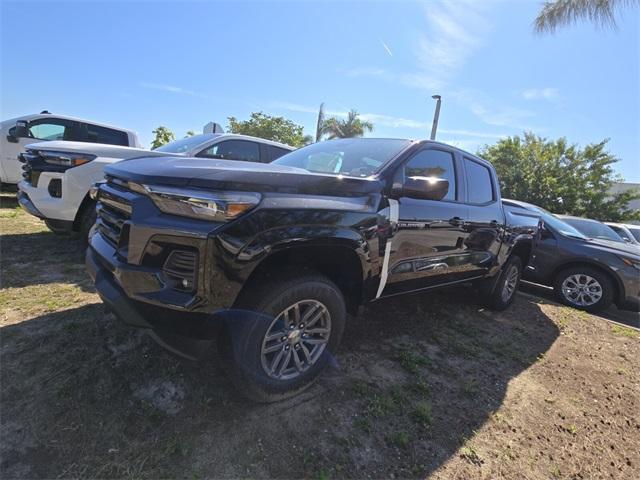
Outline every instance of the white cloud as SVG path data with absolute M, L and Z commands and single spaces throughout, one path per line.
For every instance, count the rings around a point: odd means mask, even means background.
M 424 32 L 419 35 L 415 41 L 414 56 L 415 67 L 414 71 L 393 72 L 376 67 L 353 68 L 345 71 L 348 76 L 355 77 L 363 76 L 376 77 L 406 86 L 423 89 L 430 92 L 445 87 L 464 65 L 477 49 L 481 47 L 490 28 L 484 5 L 474 0 L 436 0 L 428 3 L 425 8 L 425 19 Z M 388 53 L 392 55 L 386 44 L 380 40 Z
M 557 88 L 546 87 L 548 88 L 537 88 L 527 89 L 521 92 L 522 97 L 527 100 L 537 100 L 541 99 L 546 100 L 556 100 L 560 98 L 560 94 Z
M 376 126 L 381 126 L 391 128 L 400 128 L 422 130 L 426 133 L 431 131 L 432 121 L 424 121 L 375 113 L 364 113 L 360 113 L 360 117 L 364 120 L 372 122 Z M 437 133 L 453 136 L 473 137 L 487 139 L 494 139 L 508 136 L 504 133 L 497 133 L 457 129 L 447 129 L 439 128 Z M 319 109 L 314 107 L 288 102 L 272 102 L 269 107 L 273 108 L 302 113 L 307 113 L 317 115 Z M 326 110 L 325 115 L 345 118 L 348 114 L 346 110 Z
M 156 90 L 173 93 L 179 94 L 190 95 L 196 95 L 195 91 L 188 90 L 181 87 L 171 85 L 163 84 L 157 84 L 153 83 L 141 82 L 139 85 L 144 88 Z

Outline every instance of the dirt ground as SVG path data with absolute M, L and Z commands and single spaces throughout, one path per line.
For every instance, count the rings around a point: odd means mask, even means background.
M 50 234 L 41 222 L 21 212 L 7 196 L 0 211 L 2 285 L 0 292 L 0 477 L 13 478 L 353 478 L 502 478 L 525 479 L 637 478 L 640 467 L 640 337 L 637 330 L 610 324 L 600 319 L 544 300 L 520 295 L 511 309 L 498 315 L 483 309 L 468 288 L 411 296 L 378 303 L 359 318 L 351 319 L 333 366 L 312 389 L 288 401 L 267 405 L 253 404 L 238 395 L 215 362 L 191 363 L 167 354 L 145 334 L 122 325 L 103 308 L 83 268 L 81 248 L 76 240 Z

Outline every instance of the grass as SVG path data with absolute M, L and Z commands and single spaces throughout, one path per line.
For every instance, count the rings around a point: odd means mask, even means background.
M 420 373 L 421 367 L 426 365 L 429 363 L 428 359 L 412 350 L 402 350 L 399 355 L 398 358 L 402 367 L 408 372 L 414 374 Z
M 366 317 L 349 318 L 342 347 L 336 352 L 340 370 L 322 378 L 301 396 L 270 405 L 249 403 L 235 390 L 216 361 L 196 364 L 175 359 L 146 337 L 106 315 L 85 271 L 78 241 L 50 234 L 42 222 L 22 212 L 4 198 L 0 211 L 2 286 L 0 290 L 0 362 L 2 366 L 0 455 L 2 478 L 255 478 L 267 476 L 275 478 L 411 478 L 522 478 L 524 469 L 528 477 L 634 478 L 640 459 L 640 433 L 637 428 L 637 392 L 640 374 L 635 365 L 640 355 L 640 342 L 630 340 L 637 331 L 613 326 L 576 310 L 518 297 L 509 310 L 500 313 L 480 312 L 472 297 L 459 292 L 423 295 L 381 301 Z M 177 385 L 184 394 L 176 414 L 161 409 L 162 401 L 172 401 L 171 389 L 153 391 L 153 385 Z M 352 331 L 368 333 L 354 340 Z
M 409 445 L 411 440 L 411 436 L 405 432 L 396 432 L 390 436 L 388 440 L 390 444 L 395 446 L 401 449 L 406 449 Z
M 429 427 L 432 423 L 432 418 L 431 405 L 426 401 L 420 401 L 416 406 L 412 413 L 412 417 L 416 423 L 423 427 Z
M 639 334 L 638 330 L 631 328 L 625 327 L 618 325 L 613 325 L 611 328 L 611 332 L 615 335 L 630 338 L 638 338 Z

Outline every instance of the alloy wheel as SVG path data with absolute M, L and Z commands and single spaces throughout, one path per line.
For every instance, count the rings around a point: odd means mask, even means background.
M 601 298 L 603 294 L 603 290 L 601 284 L 594 278 L 585 274 L 573 274 L 566 278 L 563 282 L 561 287 L 563 296 L 571 303 L 577 306 L 586 307 L 596 304 Z
M 331 316 L 326 306 L 317 300 L 308 299 L 300 301 L 288 307 L 275 317 L 264 336 L 261 348 L 261 362 L 264 371 L 269 377 L 280 380 L 287 380 L 296 378 L 316 363 L 326 348 L 331 332 Z
M 509 301 L 515 292 L 517 288 L 519 274 L 518 269 L 515 265 L 512 265 L 508 272 L 502 291 L 502 300 L 505 302 Z

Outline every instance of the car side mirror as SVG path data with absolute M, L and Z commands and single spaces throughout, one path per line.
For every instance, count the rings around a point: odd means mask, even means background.
M 9 135 L 7 135 L 8 140 L 13 143 L 17 143 L 19 138 L 28 138 L 29 136 L 28 123 L 25 121 L 17 121 L 14 127 L 9 130 Z
M 438 201 L 443 199 L 447 194 L 449 190 L 449 181 L 443 178 L 433 177 L 412 176 L 405 178 L 402 188 L 402 195 L 411 198 L 427 200 L 434 200 Z

